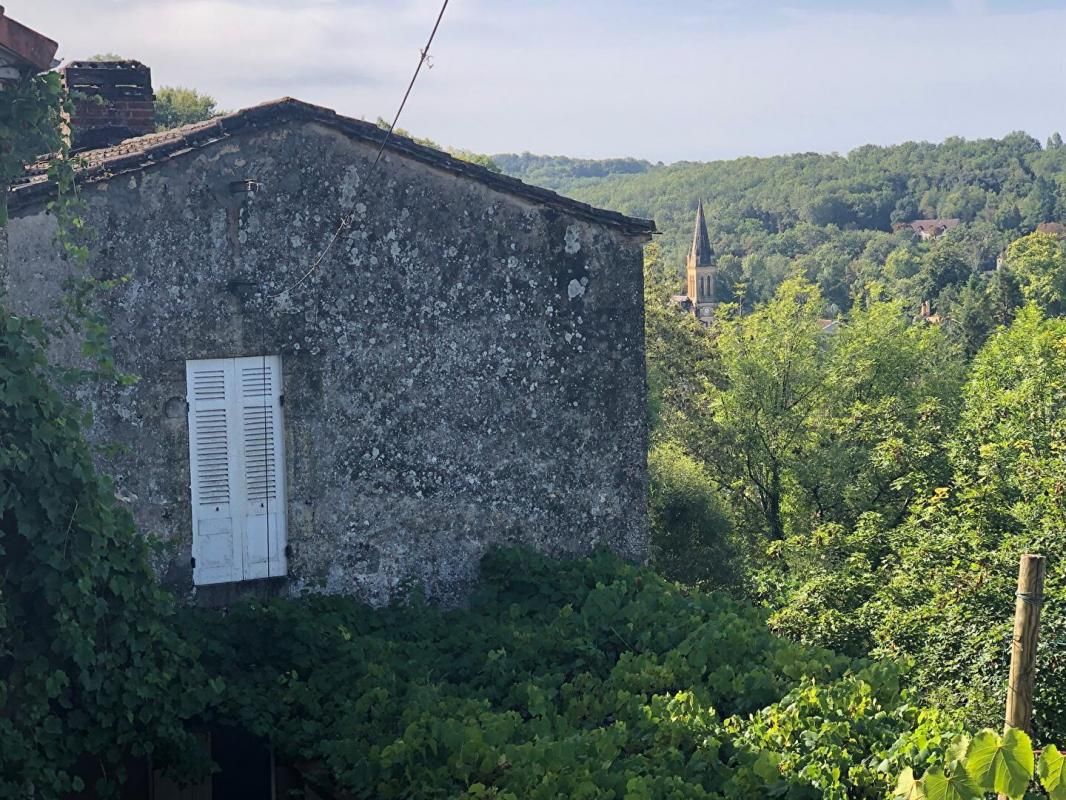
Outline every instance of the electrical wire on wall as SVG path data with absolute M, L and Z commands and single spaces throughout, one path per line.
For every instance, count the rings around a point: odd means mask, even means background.
M 429 52 L 448 4 L 449 0 L 444 0 L 425 46 L 420 51 L 420 58 L 392 121 L 381 142 L 366 177 L 360 188 L 365 190 L 374 174 L 383 154 L 385 148 L 396 127 L 423 66 L 429 61 Z M 306 272 L 295 282 L 273 296 L 275 298 L 282 296 L 297 288 L 315 273 L 342 233 L 352 225 L 356 211 L 353 197 L 352 206 L 343 216 L 324 247 L 315 258 Z
M 422 68 L 428 63 L 430 50 L 450 0 L 443 1 L 425 46 L 420 50 L 418 63 L 404 93 L 390 125 L 384 134 L 365 178 L 360 185 L 360 194 L 351 199 L 351 207 L 343 213 L 341 219 L 322 249 L 312 261 L 310 267 L 293 283 L 274 295 L 263 294 L 273 300 L 287 294 L 299 287 L 317 271 L 344 231 L 351 227 L 356 211 L 356 200 L 369 186 L 383 155 L 385 149 L 396 128 Z M 273 425 L 275 396 L 280 397 L 282 389 L 280 383 L 282 375 L 273 376 L 269 389 L 270 405 L 263 412 L 264 482 L 264 505 L 267 563 L 267 578 L 272 577 L 271 528 L 270 522 L 271 458 L 278 459 L 278 449 L 274 447 L 272 432 L 279 435 Z M 264 340 L 262 350 L 261 376 L 264 403 L 268 397 L 267 370 L 267 350 L 269 346 Z M 266 325 L 262 333 L 266 338 Z M 275 474 L 275 481 L 281 479 Z M 286 469 L 283 463 L 281 469 Z

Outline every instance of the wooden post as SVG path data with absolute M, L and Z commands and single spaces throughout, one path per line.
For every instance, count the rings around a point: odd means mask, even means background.
M 1006 708 L 1006 726 L 1020 729 L 1031 736 L 1036 653 L 1045 573 L 1045 558 L 1040 555 L 1024 554 L 1020 560 L 1016 599 L 1012 650 Z

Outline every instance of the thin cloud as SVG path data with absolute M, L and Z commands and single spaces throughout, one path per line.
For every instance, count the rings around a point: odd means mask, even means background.
M 951 6 L 957 14 L 970 15 L 983 15 L 989 12 L 988 3 L 984 0 L 951 0 Z
M 885 12 L 857 2 L 699 2 L 688 0 L 654 5 L 627 0 L 491 2 L 487 0 L 452 0 L 433 49 L 433 68 L 423 72 L 404 116 L 403 127 L 441 142 L 485 152 L 526 150 L 594 157 L 632 155 L 653 160 L 703 159 L 796 151 L 841 151 L 866 143 L 997 135 L 1021 128 L 1041 137 L 1064 125 L 1046 86 L 1065 67 L 1066 9 L 956 0 L 937 5 L 902 3 Z M 238 108 L 287 93 L 359 118 L 391 117 L 439 8 L 439 0 L 313 0 L 299 3 L 251 0 L 106 0 L 87 16 L 80 0 L 7 0 L 8 14 L 60 40 L 61 54 L 70 57 L 111 50 L 149 63 L 156 84 L 185 84 L 213 94 L 224 108 Z

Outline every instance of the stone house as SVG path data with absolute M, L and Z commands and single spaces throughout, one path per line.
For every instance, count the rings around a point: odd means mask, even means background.
M 47 317 L 57 312 L 67 280 L 81 272 L 121 283 L 100 296 L 118 368 L 140 378 L 133 386 L 83 386 L 76 396 L 93 414 L 92 441 L 110 446 L 100 458 L 141 529 L 161 537 L 158 573 L 188 601 L 225 604 L 237 591 L 292 595 L 305 590 L 343 592 L 380 604 L 414 583 L 443 603 L 461 597 L 488 546 L 519 543 L 562 556 L 608 547 L 633 560 L 646 555 L 646 425 L 641 248 L 654 231 L 653 223 L 590 207 L 394 135 L 370 174 L 385 133 L 374 125 L 287 98 L 168 132 L 149 132 L 151 93 L 147 67 L 119 63 L 73 66 L 81 91 L 103 98 L 73 117 L 74 142 L 92 142 L 80 154 L 79 182 L 91 258 L 83 268 L 63 257 L 56 241 L 57 221 L 46 205 L 56 192 L 40 164 L 9 191 L 8 266 L 0 271 L 0 292 L 14 312 Z M 77 363 L 76 342 L 54 342 L 57 359 Z

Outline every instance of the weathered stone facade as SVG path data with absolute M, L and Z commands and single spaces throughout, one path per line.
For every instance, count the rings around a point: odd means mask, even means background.
M 227 589 L 193 589 L 191 570 L 190 479 L 185 360 L 280 354 L 283 370 L 289 559 L 287 579 L 267 582 L 269 591 L 327 590 L 382 603 L 413 582 L 444 603 L 459 598 L 476 574 L 478 558 L 493 543 L 524 543 L 553 554 L 576 554 L 605 545 L 634 560 L 645 556 L 646 427 L 641 250 L 651 224 L 613 223 L 566 201 L 542 203 L 477 176 L 460 174 L 413 156 L 418 147 L 388 148 L 370 183 L 366 183 L 375 145 L 304 113 L 251 125 L 135 166 L 98 171 L 82 185 L 86 219 L 93 238 L 89 271 L 98 277 L 129 279 L 104 297 L 118 366 L 141 379 L 129 388 L 83 390 L 78 397 L 94 412 L 93 440 L 121 446 L 105 463 L 141 528 L 163 539 L 159 571 L 184 596 L 209 601 Z M 50 316 L 72 267 L 60 257 L 40 185 L 13 190 L 7 301 L 17 313 Z M 314 262 L 349 209 L 355 214 L 316 269 Z M 73 351 L 59 343 L 56 356 L 73 360 Z

